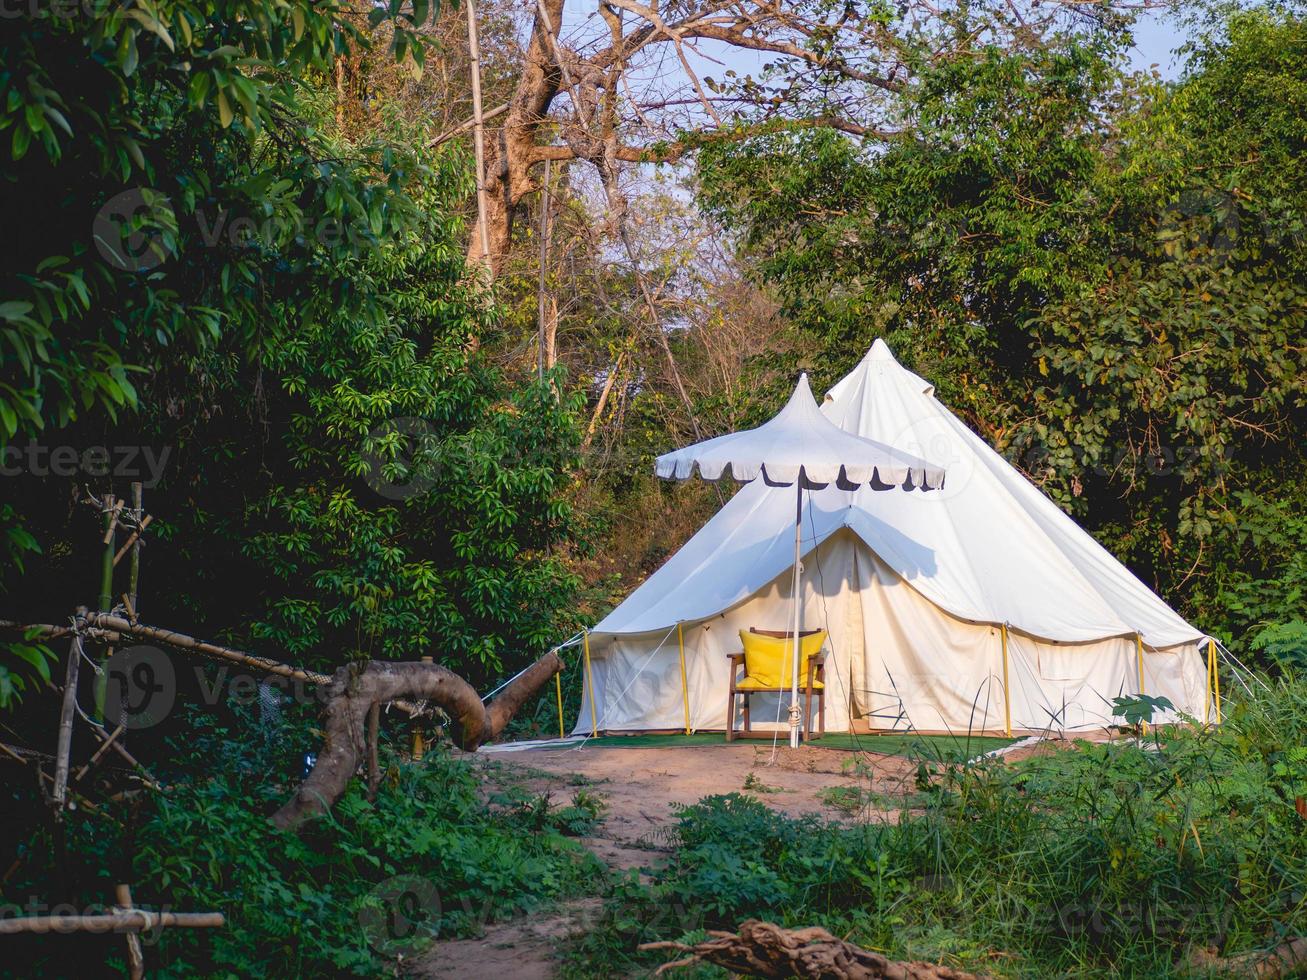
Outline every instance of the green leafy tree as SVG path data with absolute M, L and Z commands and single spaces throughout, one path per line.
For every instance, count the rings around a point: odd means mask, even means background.
M 922 64 L 904 95 L 902 132 L 870 148 L 831 134 L 776 135 L 700 152 L 704 205 L 744 233 L 745 243 L 799 325 L 819 343 L 831 379 L 847 369 L 875 335 L 886 335 L 905 360 L 938 382 L 941 396 L 1165 595 L 1183 601 L 1204 626 L 1232 634 L 1248 625 L 1246 617 L 1219 613 L 1229 587 L 1253 574 L 1265 589 L 1292 571 L 1257 548 L 1243 514 L 1282 506 L 1301 510 L 1307 366 L 1307 288 L 1303 284 L 1303 145 L 1300 108 L 1307 75 L 1301 20 L 1262 13 L 1241 16 L 1194 49 L 1185 77 L 1170 86 L 1123 72 L 1122 36 L 1109 31 L 965 46 L 955 57 Z M 970 34 L 987 36 L 980 19 Z
M 147 606 L 157 616 L 244 641 L 261 640 L 326 668 L 353 656 L 413 656 L 420 652 L 486 674 L 540 649 L 565 617 L 574 583 L 565 563 L 571 514 L 564 500 L 575 438 L 571 402 L 549 385 L 516 386 L 478 353 L 478 338 L 496 322 L 492 306 L 462 262 L 460 214 L 471 186 L 464 155 L 424 148 L 429 135 L 397 106 L 344 137 L 333 124 L 335 60 L 377 43 L 421 64 L 429 4 L 372 10 L 367 27 L 345 4 L 176 2 L 136 8 L 36 8 L 3 42 L 6 67 L 0 78 L 7 218 L 31 232 L 19 261 L 0 276 L 7 341 L 0 356 L 0 429 L 9 450 L 29 438 L 77 447 L 147 443 L 170 451 L 162 482 L 148 492 L 159 544 L 146 561 Z M 21 578 L 10 560 L 5 612 L 23 619 L 63 619 L 77 601 L 93 605 L 94 532 L 62 503 L 69 482 L 126 495 L 125 480 L 82 473 L 70 481 L 29 473 L 9 478 L 8 553 L 28 559 Z M 0 676 L 0 704 L 19 693 L 28 675 L 49 673 L 41 648 L 16 642 Z

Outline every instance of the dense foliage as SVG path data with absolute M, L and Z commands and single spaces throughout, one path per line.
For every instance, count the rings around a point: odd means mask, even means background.
M 424 53 L 413 33 L 432 13 L 428 4 L 377 12 L 368 28 L 342 4 L 252 2 L 218 5 L 178 1 L 126 11 L 109 5 L 35 6 L 1 42 L 6 219 L 27 230 L 22 251 L 0 277 L 7 342 L 0 360 L 0 446 L 6 453 L 6 609 L 29 620 L 64 620 L 77 602 L 95 606 L 99 516 L 68 504 L 79 487 L 126 496 L 130 476 L 144 476 L 158 544 L 146 557 L 140 608 L 157 621 L 264 646 L 274 655 L 331 669 L 351 657 L 434 655 L 482 679 L 543 649 L 572 619 L 576 581 L 555 552 L 573 527 L 563 493 L 576 444 L 572 401 L 553 386 L 511 380 L 479 353 L 479 339 L 496 321 L 495 309 L 462 259 L 462 208 L 470 188 L 466 157 L 456 148 L 426 149 L 426 133 L 393 106 L 347 137 L 333 124 L 329 76 L 337 62 L 380 43 L 415 70 Z M 19 643 L 0 656 L 0 705 L 18 695 L 33 672 L 49 675 L 38 649 Z M 86 451 L 109 446 L 112 466 L 87 466 Z M 121 472 L 122 448 L 134 452 L 134 472 Z M 56 452 L 70 453 L 72 468 L 48 465 Z
M 606 928 L 577 945 L 572 963 L 577 976 L 590 976 L 605 959 L 631 957 L 638 942 L 698 935 L 701 928 L 732 928 L 750 916 L 799 926 L 817 923 L 853 942 L 902 958 L 959 963 L 978 972 L 1039 976 L 1169 976 L 1203 969 L 1195 957 L 1211 945 L 1228 954 L 1269 947 L 1307 929 L 1307 835 L 1295 804 L 1307 790 L 1307 684 L 1290 678 L 1238 705 L 1221 731 L 1179 730 L 1138 743 L 1084 744 L 1013 765 L 993 760 L 959 764 L 922 758 L 911 811 L 894 823 L 839 824 L 784 816 L 747 794 L 712 797 L 681 811 L 672 860 L 649 887 L 632 880 L 617 889 Z
M 498 788 L 466 763 L 438 753 L 413 766 L 387 755 L 386 776 L 374 802 L 357 783 L 326 820 L 302 835 L 274 832 L 264 817 L 288 792 L 309 742 L 302 711 L 282 722 L 261 724 L 246 715 L 233 730 L 199 717 L 190 741 L 174 745 L 168 792 L 108 807 L 93 820 L 73 824 L 70 842 L 84 902 L 111 906 L 114 881 L 137 880 L 133 898 L 146 907 L 222 911 L 228 920 L 223 930 L 167 929 L 147 937 L 151 975 L 166 977 L 223 976 L 378 976 L 405 958 L 411 960 L 436 939 L 475 934 L 488 923 L 531 910 L 543 902 L 585 891 L 600 869 L 596 859 L 570 838 L 591 830 L 599 807 L 583 788 L 571 803 L 528 796 L 510 785 Z M 122 967 L 121 945 L 91 935 L 53 944 L 44 936 L 10 942 L 5 967 L 15 975 L 69 975 L 82 963 L 109 957 Z M 40 832 L 24 842 L 24 873 L 6 884 L 6 896 L 42 896 L 57 875 L 49 835 Z M 6 915 L 32 912 L 6 907 Z
M 844 374 L 877 335 L 886 335 L 904 363 L 938 383 L 939 395 L 1165 596 L 1206 628 L 1266 648 L 1257 635 L 1294 614 L 1303 541 L 1292 515 L 1303 511 L 1304 427 L 1307 422 L 1307 231 L 1304 22 L 1293 16 L 1250 12 L 1194 43 L 1184 77 L 1171 86 L 1124 73 L 1120 34 L 1073 33 L 1046 43 L 963 45 L 955 57 L 922 63 L 903 99 L 901 132 L 868 146 L 829 132 L 774 134 L 737 144 L 715 143 L 699 155 L 704 205 L 742 234 L 759 271 L 807 337 L 823 381 Z M 1281 604 L 1278 609 L 1237 598 L 1253 594 Z M 981 20 L 962 24 L 972 36 L 985 36 Z

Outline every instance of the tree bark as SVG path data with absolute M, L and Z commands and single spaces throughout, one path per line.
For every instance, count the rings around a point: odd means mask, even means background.
M 372 705 L 406 699 L 429 701 L 441 707 L 451 717 L 453 740 L 468 752 L 499 733 L 520 707 L 563 667 L 562 659 L 551 652 L 514 678 L 492 702 L 484 704 L 474 688 L 455 673 L 437 664 L 370 662 L 361 668 L 355 665 L 338 668 L 330 684 L 324 716 L 324 741 L 313 769 L 294 795 L 269 819 L 279 829 L 293 829 L 306 820 L 326 812 L 344 792 L 357 769 L 366 744 L 365 724 Z

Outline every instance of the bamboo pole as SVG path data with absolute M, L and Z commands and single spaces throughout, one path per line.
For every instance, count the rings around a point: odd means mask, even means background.
M 565 738 L 562 691 L 561 682 L 561 672 L 555 675 L 556 694 L 558 714 L 559 738 L 561 739 Z
M 0 918 L 0 936 L 28 933 L 40 934 L 82 932 L 95 933 L 138 932 L 156 928 L 217 928 L 225 925 L 224 914 L 216 912 L 189 913 L 155 912 L 134 908 L 129 911 L 115 911 L 103 914 L 38 916 L 11 918 Z
M 474 0 L 466 0 L 473 112 L 473 125 L 477 191 L 478 220 L 483 258 L 488 273 L 493 281 L 494 273 L 491 257 L 487 213 L 485 178 L 484 116 L 481 87 L 480 54 L 476 12 Z
M 135 557 L 139 540 L 143 532 L 153 520 L 153 516 L 147 514 L 140 518 L 136 527 L 115 555 L 114 560 L 115 567 L 130 549 Z
M 1144 667 L 1144 656 L 1142 638 L 1142 634 L 1137 632 L 1135 635 L 1138 669 L 1139 694 L 1141 698 L 1146 694 Z M 1148 728 L 1148 724 L 1144 721 L 1141 725 L 1141 732 L 1147 733 Z
M 592 720 L 592 728 L 591 733 L 592 737 L 598 737 L 597 722 L 597 712 L 595 702 L 595 693 L 591 663 L 589 636 L 589 629 L 584 632 L 583 647 L 584 661 L 587 685 L 589 690 L 590 709 Z
M 71 751 L 72 729 L 76 704 L 77 688 L 81 655 L 81 638 L 75 631 L 70 642 L 58 731 L 54 782 L 51 794 L 51 803 L 61 815 L 65 801 Z M 78 607 L 74 624 L 79 625 L 85 620 L 87 610 L 83 607 Z
M 115 499 L 111 494 L 106 494 L 104 501 L 104 529 L 100 584 L 96 609 L 103 612 L 111 612 L 113 605 L 113 579 L 115 548 L 115 530 L 125 501 Z M 93 687 L 93 716 L 103 723 L 107 688 L 107 675 L 103 667 L 113 655 L 113 646 L 107 646 L 100 657 L 100 669 L 95 676 Z
M 1216 716 L 1216 720 L 1218 725 L 1222 723 L 1222 717 L 1219 678 L 1219 659 L 1214 640 L 1209 640 L 1212 655 L 1213 671 L 1212 669 L 1213 685 L 1213 693 Z
M 86 763 L 82 766 L 72 778 L 73 783 L 81 780 L 109 749 L 115 745 L 118 739 L 126 730 L 126 725 L 121 723 L 117 727 L 101 744 Z
M 677 628 L 680 663 L 680 671 L 683 699 L 685 730 L 687 736 L 691 734 L 691 721 L 689 704 L 684 642 L 682 624 L 678 623 Z
M 126 937 L 129 976 L 130 980 L 144 980 L 144 958 L 139 935 L 135 932 L 129 932 Z M 129 912 L 133 910 L 133 906 L 130 888 L 126 883 L 116 885 L 115 894 L 115 912 Z
M 140 533 L 143 528 L 143 489 L 141 481 L 131 483 L 132 499 L 132 516 L 135 528 L 129 539 L 131 548 L 128 576 L 128 606 L 131 611 L 132 618 L 136 618 L 138 607 L 138 588 L 140 564 Z M 118 560 L 115 555 L 115 565 Z
M 1206 647 L 1206 667 L 1203 720 L 1204 725 L 1210 723 L 1211 710 L 1213 670 L 1213 658 L 1214 648 L 1213 641 L 1209 638 Z
M 537 298 L 538 332 L 538 373 L 543 382 L 546 368 L 546 288 L 550 225 L 549 214 L 551 203 L 551 161 L 546 159 L 544 165 L 541 208 L 539 227 L 539 268 Z
M 476 122 L 476 118 L 470 118 L 451 129 L 431 139 L 427 144 L 428 148 L 434 148 L 474 128 Z M 482 123 L 487 122 L 507 112 L 510 104 L 505 103 L 485 112 L 482 117 Z
M 1010 705 L 1009 678 L 1008 628 L 1005 622 L 1001 627 L 1002 664 L 1003 674 L 1003 688 L 1005 719 L 1005 732 L 1008 737 L 1012 737 L 1012 729 Z
M 1135 637 L 1136 645 L 1138 672 L 1138 679 L 1139 695 L 1143 696 L 1146 692 L 1144 668 L 1144 659 L 1142 637 L 1141 633 L 1136 633 Z

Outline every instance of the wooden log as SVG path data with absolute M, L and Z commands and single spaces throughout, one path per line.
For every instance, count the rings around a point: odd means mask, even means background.
M 114 933 L 147 931 L 159 928 L 219 928 L 225 925 L 225 915 L 215 912 L 189 913 L 157 912 L 134 908 L 129 911 L 114 911 L 101 914 L 36 916 L 12 918 L 0 918 L 0 935 L 67 933 L 81 932 L 92 933 Z

